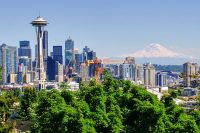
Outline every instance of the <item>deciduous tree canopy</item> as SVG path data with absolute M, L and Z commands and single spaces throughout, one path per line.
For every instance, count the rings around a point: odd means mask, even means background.
M 51 133 L 60 132 L 58 133 L 75 132 L 91 133 L 98 132 L 109 133 L 113 132 L 117 133 L 122 132 L 135 132 L 146 133 L 150 132 L 154 133 L 185 132 L 200 132 L 199 127 L 200 118 L 199 111 L 195 111 L 190 114 L 186 114 L 183 108 L 180 107 L 175 104 L 172 96 L 165 96 L 159 101 L 157 97 L 140 87 L 133 85 L 130 81 L 118 80 L 114 79 L 105 72 L 103 82 L 100 84 L 93 80 L 88 84 L 81 83 L 80 90 L 75 92 L 65 89 L 65 85 L 62 86 L 62 91 L 53 90 L 49 91 L 42 91 L 38 92 L 31 88 L 26 88 L 22 96 L 16 94 L 16 97 L 20 97 L 20 115 L 24 118 L 31 121 L 32 123 L 31 131 L 36 133 L 39 132 L 46 132 Z M 0 99 L 0 112 L 1 118 L 10 117 L 5 114 L 12 104 L 12 100 L 8 100 L 1 96 Z M 2 124 L 3 119 L 1 119 Z

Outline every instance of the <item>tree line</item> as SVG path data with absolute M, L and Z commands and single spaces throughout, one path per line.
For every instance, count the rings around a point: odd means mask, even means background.
M 92 79 L 89 84 L 81 83 L 79 91 L 70 91 L 67 86 L 63 85 L 62 88 L 62 92 L 54 89 L 50 91 L 37 91 L 32 87 L 25 87 L 23 93 L 16 89 L 11 91 L 5 92 L 0 98 L 0 132 L 6 132 L 11 131 L 16 128 L 16 119 L 20 119 L 26 121 L 30 121 L 31 123 L 30 131 L 34 133 L 53 133 L 57 132 L 62 133 L 80 133 L 96 133 L 94 132 L 103 133 L 121 133 L 125 132 L 152 133 L 194 133 L 200 132 L 200 112 L 198 109 L 187 114 L 184 109 L 175 104 L 171 95 L 165 96 L 159 101 L 156 96 L 148 92 L 144 89 L 133 84 L 129 81 L 113 79 L 107 72 L 104 72 L 104 78 L 102 83 L 99 83 Z M 11 121 L 12 114 L 10 109 L 13 109 L 18 115 Z M 15 106 L 18 101 L 19 105 Z

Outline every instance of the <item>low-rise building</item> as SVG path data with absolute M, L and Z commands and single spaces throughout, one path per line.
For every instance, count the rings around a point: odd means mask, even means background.
M 10 83 L 17 83 L 17 74 L 11 74 L 10 73 L 9 78 Z
M 198 89 L 189 87 L 185 88 L 184 89 L 181 93 L 182 96 L 187 96 L 187 97 L 191 96 L 195 96 L 198 95 Z

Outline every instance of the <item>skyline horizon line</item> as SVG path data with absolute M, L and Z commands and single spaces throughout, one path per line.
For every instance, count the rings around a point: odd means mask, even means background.
M 119 55 L 104 56 L 106 59 L 107 57 L 109 58 L 116 57 L 120 57 L 126 55 L 134 54 L 139 51 L 140 51 L 149 46 L 152 44 L 158 44 L 170 50 L 172 50 L 172 48 L 164 46 L 163 44 L 157 43 L 150 43 L 146 45 L 147 46 L 142 47 L 136 51 L 135 51 L 132 53 L 127 53 Z M 19 40 L 18 43 L 19 44 L 10 44 L 3 42 L 1 42 L 1 45 L 4 44 L 11 46 L 16 47 L 18 48 L 20 45 L 20 41 L 29 41 L 30 43 L 30 47 L 33 49 L 35 49 L 35 45 L 38 45 L 36 44 L 31 43 L 31 41 L 27 39 L 21 39 L 23 40 Z M 76 41 L 71 38 L 69 38 L 70 36 L 68 38 L 67 40 L 66 38 L 63 44 L 54 44 L 50 46 L 52 46 L 51 49 L 50 47 L 51 51 L 47 53 L 50 55 L 51 52 L 53 52 L 52 50 L 53 50 L 53 46 L 59 46 L 65 47 L 64 45 L 65 41 L 67 41 L 69 39 L 73 40 L 75 43 Z M 200 59 L 200 57 L 196 56 L 197 57 L 188 54 L 188 55 L 183 52 L 178 51 L 178 53 L 183 54 L 190 57 L 187 58 L 191 58 Z M 84 47 L 86 46 L 91 47 L 88 45 L 82 45 L 82 48 L 78 47 L 75 47 L 73 48 L 78 49 L 78 51 L 83 50 Z M 139 58 L 150 58 L 148 57 L 136 57 Z M 103 57 L 103 56 L 101 57 L 102 59 Z M 93 50 L 95 51 L 94 48 Z M 46 29 L 45 31 L 47 31 Z

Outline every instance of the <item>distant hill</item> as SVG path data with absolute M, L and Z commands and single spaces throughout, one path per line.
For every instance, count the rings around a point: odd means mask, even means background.
M 182 72 L 183 70 L 183 66 L 181 65 L 165 65 L 153 64 L 156 70 L 159 71 L 169 71 L 178 72 Z

